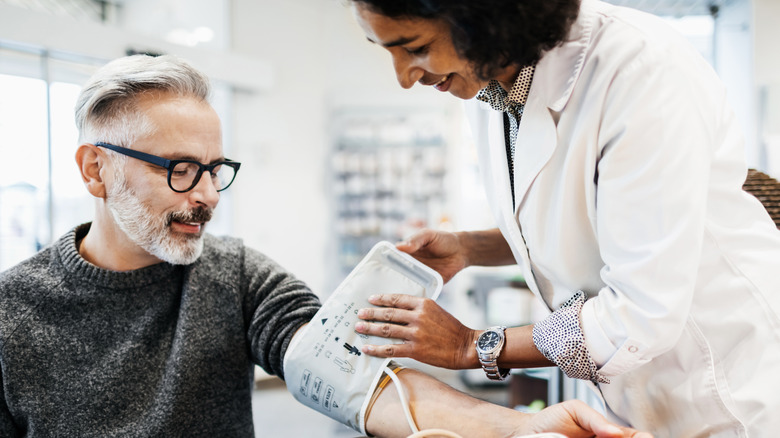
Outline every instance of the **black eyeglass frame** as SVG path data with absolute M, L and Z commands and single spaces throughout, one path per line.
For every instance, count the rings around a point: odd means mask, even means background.
M 205 170 L 214 175 L 213 170 L 219 166 L 228 166 L 234 169 L 233 178 L 223 187 L 216 190 L 218 192 L 225 190 L 233 183 L 240 167 L 242 163 L 226 159 L 226 160 L 207 165 L 193 160 L 172 160 L 135 150 L 103 142 L 98 142 L 93 145 L 108 149 L 112 151 L 167 169 L 167 181 L 169 186 L 174 192 L 183 193 L 190 191 L 197 185 Z M 178 190 L 174 188 L 171 182 L 172 172 L 173 168 L 180 163 L 189 163 L 197 165 L 199 169 L 190 187 L 184 190 Z

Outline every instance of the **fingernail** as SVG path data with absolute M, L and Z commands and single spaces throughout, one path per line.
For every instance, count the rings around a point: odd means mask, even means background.
M 375 350 L 376 349 L 372 346 L 366 345 L 367 346 L 363 346 L 362 351 L 369 354 L 374 352 Z
M 365 328 L 365 324 L 361 322 L 359 322 L 355 324 L 355 330 L 358 331 L 363 331 Z
M 379 299 L 379 295 L 370 295 L 368 299 L 370 301 L 374 301 L 378 299 Z

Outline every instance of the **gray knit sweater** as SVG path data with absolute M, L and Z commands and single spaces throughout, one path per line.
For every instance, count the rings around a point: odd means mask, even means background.
M 240 240 L 206 235 L 203 256 L 191 266 L 175 266 L 163 263 L 128 272 L 114 272 L 95 267 L 79 256 L 76 245 L 89 229 L 89 223 L 76 228 L 28 260 L 0 275 L 0 437 L 224 437 L 253 436 L 251 401 L 253 364 L 258 364 L 268 372 L 282 377 L 282 358 L 295 330 L 310 320 L 319 308 L 319 300 L 304 284 L 263 255 L 244 246 Z

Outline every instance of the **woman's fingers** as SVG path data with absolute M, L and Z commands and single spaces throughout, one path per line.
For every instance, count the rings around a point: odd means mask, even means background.
M 389 344 L 385 345 L 364 345 L 360 350 L 368 355 L 386 358 L 393 357 L 411 357 L 411 348 L 406 344 Z
M 387 338 L 393 338 L 405 341 L 410 340 L 406 333 L 408 330 L 405 326 L 391 323 L 381 323 L 359 322 L 355 324 L 355 329 L 358 333 L 362 334 Z
M 422 229 L 403 241 L 396 244 L 396 248 L 404 252 L 411 254 L 428 245 L 435 237 L 435 232 L 428 229 Z
M 418 308 L 424 299 L 422 298 L 406 294 L 377 294 L 369 297 L 369 302 L 374 305 L 389 308 L 396 308 L 409 310 L 413 310 Z

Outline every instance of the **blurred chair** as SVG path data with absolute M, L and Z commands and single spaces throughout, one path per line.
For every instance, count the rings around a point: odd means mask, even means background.
M 762 203 L 777 226 L 780 228 L 780 182 L 777 180 L 762 172 L 754 169 L 749 169 L 745 183 L 743 185 L 743 189 L 753 195 Z

